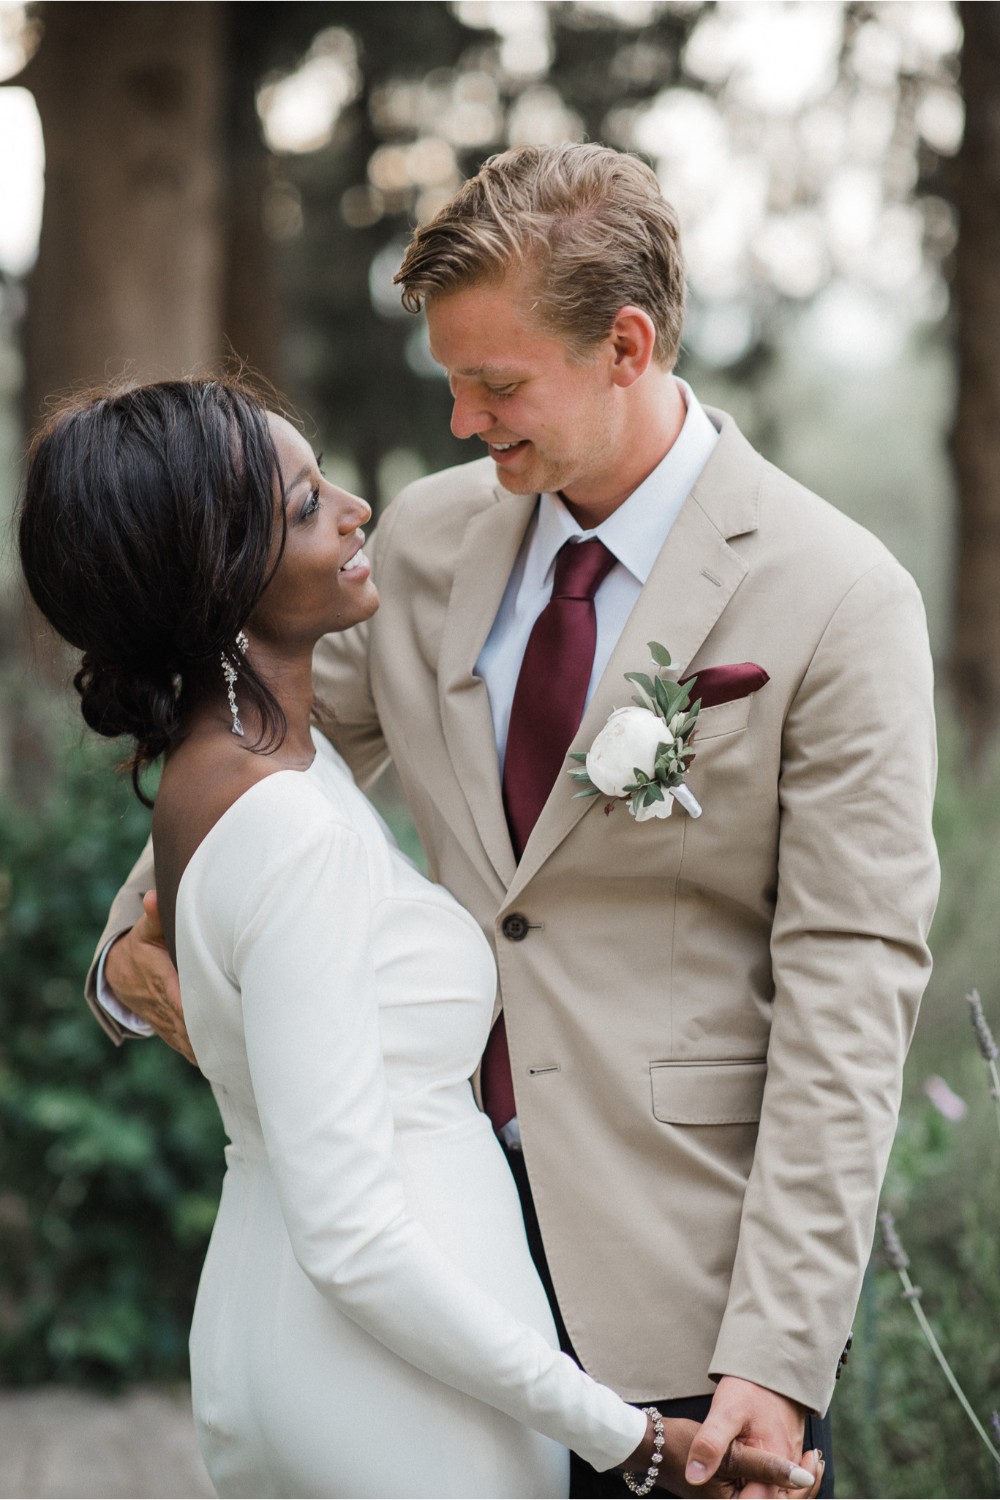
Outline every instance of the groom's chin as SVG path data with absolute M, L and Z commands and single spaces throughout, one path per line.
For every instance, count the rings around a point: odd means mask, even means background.
M 528 477 L 511 475 L 503 466 L 495 464 L 495 470 L 496 478 L 501 487 L 511 494 L 521 495 L 536 494 L 540 493 L 538 484 Z

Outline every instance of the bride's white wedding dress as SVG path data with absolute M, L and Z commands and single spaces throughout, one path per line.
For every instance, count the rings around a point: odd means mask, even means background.
M 308 772 L 275 772 L 247 790 L 210 831 L 183 874 L 177 901 L 178 961 L 188 1027 L 200 1066 L 212 1083 L 230 1140 L 220 1209 L 201 1280 L 191 1338 L 193 1396 L 201 1445 L 212 1480 L 222 1496 L 558 1496 L 567 1494 L 567 1444 L 601 1469 L 622 1461 L 642 1437 L 646 1420 L 557 1351 L 549 1310 L 528 1253 L 515 1189 L 488 1121 L 476 1107 L 468 1081 L 486 1042 L 495 990 L 493 955 L 474 921 L 444 890 L 427 882 L 390 843 L 378 818 L 326 741 L 316 735 L 317 757 Z

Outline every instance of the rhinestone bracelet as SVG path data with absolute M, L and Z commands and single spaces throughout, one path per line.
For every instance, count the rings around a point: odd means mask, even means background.
M 634 1475 L 628 1471 L 623 1472 L 623 1479 L 628 1489 L 636 1496 L 643 1497 L 649 1494 L 657 1482 L 664 1444 L 664 1432 L 662 1415 L 656 1407 L 647 1407 L 642 1409 L 642 1414 L 652 1419 L 654 1434 L 653 1451 L 646 1476 L 641 1484 L 637 1482 Z

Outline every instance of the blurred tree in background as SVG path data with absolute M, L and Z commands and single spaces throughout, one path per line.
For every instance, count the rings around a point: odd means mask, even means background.
M 25 278 L 4 275 L 0 296 L 0 446 L 15 447 L 13 401 L 29 426 L 51 392 L 120 375 L 145 380 L 212 367 L 229 354 L 249 362 L 293 398 L 332 475 L 378 503 L 418 473 L 476 456 L 448 433 L 448 389 L 429 357 L 422 320 L 404 314 L 391 281 L 408 235 L 491 152 L 512 144 L 590 137 L 644 153 L 680 213 L 691 280 L 682 372 L 705 398 L 729 409 L 766 455 L 879 533 L 922 583 L 939 659 L 952 667 L 963 729 L 947 720 L 939 824 L 946 883 L 934 939 L 939 961 L 913 1057 L 907 1103 L 887 1193 L 982 1416 L 1000 1395 L 1000 1207 L 981 1179 L 982 1109 L 963 1123 L 941 1119 L 912 1082 L 933 1068 L 972 1098 L 972 1071 L 958 996 L 974 982 L 990 995 L 1000 870 L 1000 774 L 991 747 L 1000 708 L 1000 262 L 1000 6 L 928 0 L 740 0 L 461 0 L 451 3 L 49 3 L 1 7 L 24 54 L 4 81 L 33 91 L 45 135 L 46 193 L 38 261 Z M 215 1111 L 200 1077 L 160 1046 L 128 1045 L 114 1055 L 79 1000 L 79 985 L 108 901 L 145 835 L 146 817 L 105 772 L 107 760 L 65 726 L 66 660 L 23 609 L 7 575 L 0 598 L 0 964 L 0 1380 L 125 1379 L 184 1372 L 186 1324 L 221 1168 Z M 892 1285 L 871 1277 L 859 1313 L 859 1341 L 835 1406 L 841 1494 L 981 1494 L 992 1480 L 906 1324 Z M 955 381 L 954 474 L 946 459 Z M 979 781 L 966 776 L 972 747 L 979 751 Z
M 416 474 L 470 456 L 447 432 L 448 394 L 428 356 L 422 325 L 403 313 L 391 280 L 413 221 L 427 216 L 489 152 L 512 143 L 590 136 L 647 153 L 682 215 L 692 296 L 682 371 L 733 413 L 768 455 L 879 531 L 922 582 L 936 626 L 949 616 L 950 480 L 924 406 L 941 428 L 949 378 L 940 340 L 956 223 L 940 166 L 961 142 L 957 20 L 946 3 L 704 4 L 687 0 L 462 0 L 458 3 L 48 4 L 30 6 L 29 61 L 9 82 L 33 89 L 45 133 L 49 181 L 38 261 L 28 281 L 23 408 L 30 424 L 47 393 L 126 372 L 136 379 L 206 367 L 231 350 L 292 394 L 339 477 L 378 503 Z M 42 648 L 14 610 L 5 633 L 17 657 Z M 981 588 L 970 606 L 969 652 L 992 659 L 977 623 L 985 605 Z M 859 461 L 850 467 L 839 450 L 847 434 Z M 914 417 L 921 444 L 900 431 Z
M 950 676 L 962 722 L 968 727 L 977 756 L 995 739 L 1000 720 L 1000 425 L 1000 256 L 1000 6 L 965 3 L 959 7 L 965 35 L 962 78 L 966 110 L 963 143 L 948 182 L 962 228 L 956 246 L 954 289 L 958 401 L 952 442 L 959 497 L 953 645 Z

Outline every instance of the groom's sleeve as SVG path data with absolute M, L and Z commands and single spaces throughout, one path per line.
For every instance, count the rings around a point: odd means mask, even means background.
M 105 1010 L 98 997 L 98 972 L 102 956 L 110 943 L 132 927 L 142 914 L 142 898 L 147 891 L 155 888 L 152 843 L 149 839 L 123 886 L 114 899 L 105 927 L 98 942 L 85 983 L 85 996 L 98 1021 L 116 1044 L 141 1034 L 123 1025 Z
M 813 654 L 786 718 L 778 792 L 780 815 L 777 895 L 771 945 L 774 998 L 763 1109 L 727 1306 L 711 1370 L 744 1377 L 824 1412 L 830 1400 L 839 1356 L 849 1332 L 871 1246 L 878 1200 L 897 1121 L 904 1060 L 931 965 L 926 939 L 937 896 L 938 868 L 930 822 L 936 770 L 931 661 L 922 604 L 913 581 L 893 560 L 885 560 L 858 579 L 834 612 Z

